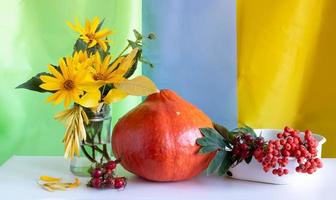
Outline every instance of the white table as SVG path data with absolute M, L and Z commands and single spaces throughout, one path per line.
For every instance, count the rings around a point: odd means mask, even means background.
M 236 180 L 228 178 L 201 175 L 188 181 L 168 183 L 149 182 L 130 174 L 119 168 L 117 173 L 128 176 L 128 184 L 125 190 L 117 191 L 112 189 L 108 190 L 97 190 L 86 187 L 87 178 L 80 178 L 81 182 L 81 187 L 65 191 L 61 191 L 49 192 L 42 189 L 37 183 L 38 177 L 42 175 L 46 175 L 65 178 L 71 180 L 75 177 L 68 170 L 68 162 L 61 157 L 31 156 L 14 156 L 0 167 L 0 200 L 15 199 L 87 199 L 119 199 L 117 200 L 128 199 L 132 200 L 139 199 L 167 199 L 171 200 L 180 199 L 186 200 L 191 199 L 213 200 L 218 199 L 224 200 L 247 199 L 269 199 L 271 200 L 276 199 L 283 200 L 294 199 L 298 200 L 317 199 L 325 200 L 332 199 L 336 199 L 336 159 L 323 159 L 325 167 L 303 183 L 297 183 L 290 185 L 276 185 Z

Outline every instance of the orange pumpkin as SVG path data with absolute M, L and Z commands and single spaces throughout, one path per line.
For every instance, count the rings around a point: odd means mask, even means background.
M 160 92 L 148 96 L 146 100 L 128 113 L 119 120 L 113 130 L 112 139 L 112 147 L 114 154 L 117 158 L 121 158 L 121 164 L 124 168 L 133 173 L 148 180 L 159 181 L 176 181 L 188 179 L 197 175 L 207 167 L 214 154 L 198 154 L 200 148 L 196 143 L 197 138 L 203 137 L 199 129 L 202 127 L 213 127 L 210 119 L 200 110 L 180 97 L 174 92 L 170 90 L 161 90 Z

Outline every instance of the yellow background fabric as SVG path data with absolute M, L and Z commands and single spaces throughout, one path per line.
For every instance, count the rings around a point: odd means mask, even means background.
M 336 85 L 335 81 L 336 63 L 336 1 L 330 0 L 283 0 L 279 1 L 261 0 L 237 0 L 238 49 L 238 118 L 240 124 L 247 124 L 255 128 L 282 128 L 286 125 L 302 130 L 310 129 L 314 132 L 324 135 L 328 142 L 323 146 L 323 157 L 335 157 L 336 138 L 334 133 L 336 129 Z

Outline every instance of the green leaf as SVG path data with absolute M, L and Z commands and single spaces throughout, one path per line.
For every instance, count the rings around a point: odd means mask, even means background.
M 22 84 L 16 87 L 16 89 L 22 88 L 26 89 L 43 93 L 44 92 L 50 92 L 39 87 L 43 82 L 42 81 L 39 77 L 42 75 L 47 75 L 51 76 L 51 74 L 43 72 L 41 73 L 40 73 L 30 79 Z
M 97 27 L 96 32 L 98 32 L 101 28 L 105 20 L 105 17 L 99 24 Z
M 87 49 L 87 43 L 85 43 L 82 39 L 78 39 L 75 44 L 74 46 L 74 50 L 75 52 L 84 51 Z
M 199 150 L 200 155 L 201 154 L 204 154 L 212 152 L 218 150 L 218 147 L 214 146 L 205 146 L 203 147 Z
M 208 140 L 222 148 L 225 148 L 226 144 L 225 144 L 223 136 L 220 135 L 215 129 L 211 128 L 200 128 L 201 133 L 207 138 L 208 138 Z
M 213 159 L 210 163 L 207 169 L 207 175 L 209 175 L 215 172 L 220 166 L 224 159 L 224 157 L 226 153 L 224 150 L 219 150 L 221 151 L 218 151 Z
M 248 157 L 245 159 L 245 161 L 248 165 L 251 161 L 253 157 L 252 155 Z
M 250 127 L 246 125 L 244 125 L 244 126 L 248 133 L 250 133 L 255 139 L 257 136 L 257 134 L 255 133 L 254 129 L 253 129 Z
M 141 45 L 140 44 L 130 40 L 128 40 L 129 45 L 134 49 L 135 48 L 141 48 Z
M 141 34 L 135 29 L 133 30 L 136 40 L 141 40 L 143 38 L 142 34 Z
M 250 127 L 246 125 L 242 126 L 244 127 L 237 128 L 231 131 L 232 134 L 238 134 L 245 133 L 245 134 L 247 133 L 254 137 L 255 139 L 257 136 L 253 129 Z
M 154 65 L 149 61 L 143 57 L 140 57 L 139 60 L 141 62 L 148 65 L 152 68 L 154 68 Z
M 226 152 L 224 156 L 224 158 L 218 171 L 218 175 L 221 176 L 225 175 L 231 166 L 232 165 L 231 158 L 231 154 Z
M 201 146 L 207 146 L 212 144 L 208 141 L 208 139 L 204 137 L 202 138 L 198 138 L 196 141 L 197 144 Z
M 225 127 L 221 125 L 214 122 L 213 121 L 214 129 L 218 131 L 226 140 L 231 141 L 233 140 L 233 134 Z

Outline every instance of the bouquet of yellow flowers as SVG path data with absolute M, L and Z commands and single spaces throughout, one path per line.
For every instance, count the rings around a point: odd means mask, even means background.
M 79 37 L 75 43 L 72 55 L 60 58 L 57 66 L 49 63 L 48 68 L 49 72 L 43 72 L 38 74 L 16 88 L 23 88 L 39 92 L 48 92 L 52 94 L 47 98 L 47 102 L 51 102 L 56 105 L 63 101 L 66 110 L 55 115 L 56 120 L 63 121 L 66 127 L 66 132 L 63 141 L 65 145 L 65 158 L 72 158 L 80 153 L 81 143 L 85 142 L 92 147 L 91 155 L 82 149 L 91 162 L 98 162 L 95 157 L 95 151 L 102 154 L 101 159 L 109 160 L 109 154 L 105 143 L 103 147 L 94 144 L 95 136 L 101 141 L 102 124 L 94 120 L 90 121 L 90 116 L 96 116 L 104 112 L 109 104 L 120 100 L 129 95 L 144 96 L 158 91 L 154 83 L 148 78 L 144 76 L 137 76 L 130 80 L 137 67 L 138 61 L 140 61 L 151 66 L 153 65 L 142 57 L 142 42 L 145 38 L 150 40 L 155 39 L 155 35 L 151 33 L 147 36 L 142 35 L 134 29 L 135 41 L 128 40 L 128 45 L 122 50 L 118 56 L 114 57 L 109 53 L 110 48 L 108 36 L 112 34 L 110 30 L 102 27 L 104 20 L 100 21 L 97 16 L 91 21 L 87 19 L 83 27 L 78 21 L 74 24 L 68 22 L 68 26 L 79 33 Z M 71 108 L 68 107 L 72 104 Z

